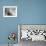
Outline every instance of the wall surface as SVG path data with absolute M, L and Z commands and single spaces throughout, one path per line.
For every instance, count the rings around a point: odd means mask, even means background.
M 9 42 L 8 37 L 9 33 L 12 32 L 16 32 L 16 36 L 18 34 L 17 31 L 18 33 L 17 29 L 17 25 L 19 21 L 18 22 L 18 18 L 12 17 L 14 18 L 10 17 L 12 18 L 8 17 L 10 18 L 5 17 L 7 18 L 3 17 L 3 6 L 18 6 L 18 0 L 0 0 L 0 44 L 7 44 Z M 18 39 L 17 37 L 15 43 L 18 43 L 17 39 Z
M 46 0 L 0 0 L 0 44 L 7 44 L 8 43 L 8 39 L 7 39 L 9 32 L 16 32 L 16 35 L 18 31 L 17 26 L 19 24 L 46 24 Z M 13 5 L 18 6 L 18 11 L 17 9 L 18 12 L 17 13 L 18 17 L 17 18 L 13 17 L 15 18 L 4 18 L 3 15 L 3 6 L 6 6 L 7 4 L 8 6 L 11 5 L 12 6 Z M 18 42 L 16 38 L 16 44 Z

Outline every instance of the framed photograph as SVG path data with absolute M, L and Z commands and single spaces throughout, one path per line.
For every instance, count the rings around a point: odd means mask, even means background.
M 3 6 L 3 17 L 17 17 L 17 6 Z

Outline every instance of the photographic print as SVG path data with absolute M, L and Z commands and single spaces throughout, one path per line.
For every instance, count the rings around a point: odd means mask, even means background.
M 3 17 L 17 17 L 17 6 L 3 6 Z

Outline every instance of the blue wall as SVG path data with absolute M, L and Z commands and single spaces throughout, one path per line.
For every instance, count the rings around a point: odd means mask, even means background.
M 0 0 L 0 44 L 3 43 L 5 44 L 6 43 L 7 45 L 8 41 L 7 37 L 9 33 L 10 32 L 16 32 L 17 35 L 18 30 L 17 29 L 17 25 L 20 24 L 46 24 L 46 0 Z M 18 13 L 17 11 L 18 17 L 17 18 L 13 17 L 14 18 L 4 18 L 3 15 L 3 6 L 7 6 L 5 5 L 14 5 L 12 6 L 17 5 L 18 7 Z M 17 44 L 17 39 L 16 42 Z

